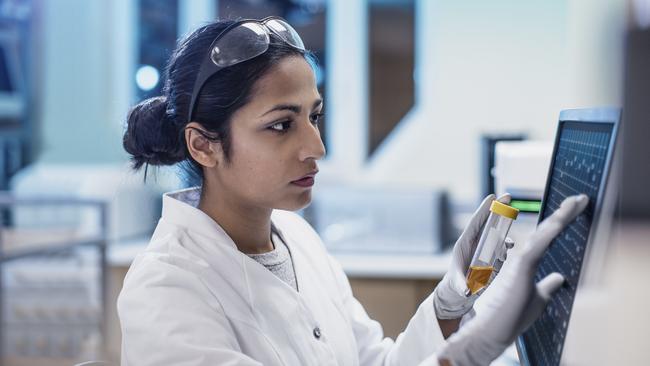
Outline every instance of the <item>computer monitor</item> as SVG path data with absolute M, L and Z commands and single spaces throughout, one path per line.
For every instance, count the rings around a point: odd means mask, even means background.
M 23 116 L 25 109 L 25 92 L 24 83 L 20 60 L 20 37 L 17 29 L 10 27 L 2 27 L 0 30 L 0 121 L 5 120 L 14 120 L 19 119 Z
M 506 141 L 522 141 L 527 139 L 526 135 L 522 133 L 518 133 L 514 134 L 485 134 L 481 136 L 481 152 L 480 156 L 481 164 L 481 181 L 482 195 L 483 197 L 496 192 L 495 178 L 493 172 L 495 165 L 495 150 L 497 142 Z
M 621 218 L 637 220 L 644 219 L 650 219 L 650 191 L 648 187 L 650 183 L 650 122 L 650 104 L 647 99 L 650 94 L 650 38 L 650 28 L 644 29 L 632 29 L 628 31 L 625 44 L 625 58 L 624 97 L 623 106 L 624 110 L 623 123 L 621 131 L 622 139 L 625 143 L 621 144 L 619 189 L 620 193 L 620 204 L 617 208 Z M 647 12 L 650 16 L 650 7 Z
M 590 201 L 588 207 L 554 240 L 540 262 L 535 278 L 536 282 L 553 272 L 559 272 L 566 278 L 566 282 L 553 297 L 539 319 L 518 338 L 516 343 L 520 359 L 522 365 L 559 365 L 573 305 L 584 261 L 593 239 L 592 235 L 597 226 L 603 203 L 621 113 L 619 109 L 609 108 L 600 109 L 582 109 L 561 111 L 551 163 L 539 218 L 540 222 L 554 212 L 566 197 L 581 193 L 588 194 Z

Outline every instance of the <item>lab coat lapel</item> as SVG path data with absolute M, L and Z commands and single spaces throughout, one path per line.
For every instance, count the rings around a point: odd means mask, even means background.
M 341 303 L 337 301 L 339 294 L 332 278 L 326 253 L 323 247 L 316 243 L 312 234 L 299 230 L 287 230 L 285 236 L 281 230 L 281 224 L 278 231 L 287 245 L 292 255 L 299 291 L 299 298 L 309 318 L 310 333 L 318 326 L 320 333 L 320 338 L 317 344 L 326 343 L 329 347 L 320 347 L 320 351 L 318 361 L 320 365 L 358 365 L 358 361 L 355 357 L 356 347 L 355 340 L 350 337 L 350 328 Z M 305 338 L 314 343 L 314 333 L 308 334 Z M 339 354 L 334 354 L 333 349 L 346 350 Z M 279 219 L 276 223 L 284 221 Z
M 317 319 L 322 317 L 322 313 L 314 310 L 314 303 L 326 297 L 322 295 L 313 296 L 324 290 L 313 279 L 313 275 L 306 258 L 297 247 L 295 241 L 286 237 L 278 229 L 278 233 L 289 249 L 291 253 L 299 290 L 298 292 L 257 262 L 247 257 L 244 263 L 251 295 L 253 312 L 262 328 L 269 334 L 281 334 L 286 337 L 284 342 L 274 342 L 283 352 L 298 353 L 301 365 L 336 365 L 335 356 L 322 347 L 316 347 L 319 341 L 314 338 L 314 328 L 322 326 Z M 281 349 L 288 346 L 292 349 Z
M 312 323 L 300 298 L 300 294 L 281 280 L 260 264 L 251 259 L 245 261 L 245 270 L 250 291 L 252 311 L 259 325 L 266 334 L 273 335 L 272 340 L 279 349 L 281 354 L 293 353 L 299 350 L 303 351 L 298 355 L 301 359 L 301 364 L 308 365 L 309 361 L 304 351 L 309 351 L 312 347 L 311 343 L 307 341 L 306 336 L 311 336 Z M 283 339 L 277 338 L 281 336 Z M 283 349 L 285 347 L 291 349 Z M 308 353 L 313 354 L 313 351 Z
M 196 233 L 187 233 L 191 238 L 186 245 L 193 245 L 192 251 L 205 259 L 209 267 L 204 274 L 206 285 L 220 302 L 228 316 L 258 329 L 268 336 L 267 340 L 278 350 L 278 355 L 295 355 L 299 360 L 298 364 L 310 366 L 314 362 L 309 356 L 316 353 L 307 336 L 311 337 L 312 323 L 305 314 L 305 310 L 299 299 L 299 294 L 291 287 L 276 276 L 263 266 L 249 257 L 228 245 L 224 245 L 225 238 L 216 239 Z M 224 290 L 225 285 L 231 290 Z M 233 296 L 227 293 L 238 294 Z

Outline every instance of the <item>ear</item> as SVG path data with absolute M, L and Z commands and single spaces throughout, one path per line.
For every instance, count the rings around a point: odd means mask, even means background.
M 205 136 L 210 136 L 213 134 L 206 131 L 205 128 L 196 122 L 189 122 L 185 128 L 185 139 L 188 150 L 193 159 L 203 166 L 206 167 L 216 167 L 223 158 L 222 144 L 220 142 L 209 139 Z M 198 131 L 204 131 L 202 133 Z

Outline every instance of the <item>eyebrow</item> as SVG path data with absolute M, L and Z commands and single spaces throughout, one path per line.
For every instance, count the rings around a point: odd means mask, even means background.
M 287 110 L 292 112 L 298 114 L 301 112 L 302 108 L 300 105 L 292 104 L 278 104 L 272 108 L 261 115 L 260 117 L 262 117 L 268 114 L 276 111 L 280 111 Z M 323 103 L 323 100 L 320 98 L 313 103 L 312 109 L 314 109 Z

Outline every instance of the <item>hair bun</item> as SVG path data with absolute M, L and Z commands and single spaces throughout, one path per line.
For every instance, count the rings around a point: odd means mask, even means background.
M 172 165 L 185 159 L 185 151 L 180 140 L 181 136 L 180 131 L 175 123 L 173 118 L 167 111 L 167 99 L 164 95 L 143 100 L 129 111 L 127 119 L 127 129 L 123 138 L 123 147 L 130 154 L 134 169 L 139 169 L 143 164 L 158 165 Z

